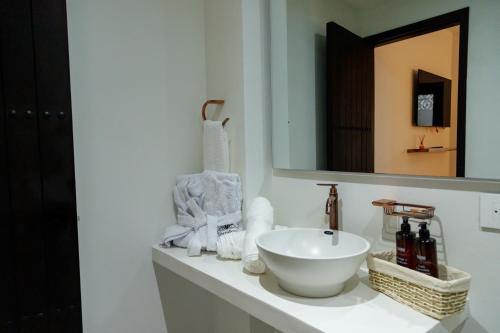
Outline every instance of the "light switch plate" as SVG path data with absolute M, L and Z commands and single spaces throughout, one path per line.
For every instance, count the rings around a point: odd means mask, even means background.
M 491 194 L 481 193 L 480 196 L 480 226 L 483 228 L 497 229 L 500 230 L 500 194 Z

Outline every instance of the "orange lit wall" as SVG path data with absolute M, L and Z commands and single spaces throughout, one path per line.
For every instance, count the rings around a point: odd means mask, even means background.
M 419 148 L 419 136 L 426 135 L 424 146 L 443 146 L 449 148 L 456 148 L 457 114 L 458 70 L 459 27 L 453 27 L 435 32 L 382 46 L 375 49 L 375 173 L 384 173 L 437 176 L 456 176 L 456 151 L 427 153 L 407 153 L 407 148 Z M 413 87 L 414 73 L 418 68 L 452 80 L 451 127 L 447 128 L 439 128 L 437 134 L 434 128 L 414 127 L 412 123 L 413 105 Z

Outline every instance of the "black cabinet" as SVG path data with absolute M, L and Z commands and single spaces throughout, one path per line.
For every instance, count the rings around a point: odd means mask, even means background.
M 66 14 L 65 0 L 0 0 L 0 109 L 2 113 L 0 119 L 0 256 L 8 274 L 0 274 L 0 289 L 5 297 L 0 297 L 0 333 L 7 332 L 81 332 L 80 289 L 72 124 Z

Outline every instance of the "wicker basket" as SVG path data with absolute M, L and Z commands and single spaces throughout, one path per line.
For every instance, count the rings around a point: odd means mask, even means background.
M 449 266 L 439 265 L 439 279 L 435 278 L 398 265 L 394 262 L 396 257 L 395 251 L 385 251 L 369 254 L 367 259 L 369 271 L 369 277 L 373 288 L 387 295 L 401 303 L 406 304 L 418 311 L 437 319 L 441 319 L 445 317 L 463 310 L 466 303 L 468 290 L 470 286 L 471 276 L 467 273 L 461 271 Z

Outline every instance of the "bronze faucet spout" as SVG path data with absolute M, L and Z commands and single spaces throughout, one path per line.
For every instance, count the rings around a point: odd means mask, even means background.
M 337 184 L 316 184 L 319 186 L 330 186 L 330 189 L 329 196 L 326 202 L 325 213 L 330 216 L 329 217 L 329 228 L 333 230 L 338 230 L 338 196 L 337 187 L 336 189 Z

